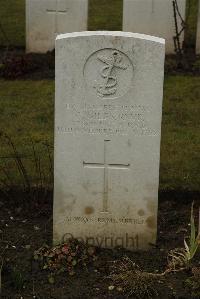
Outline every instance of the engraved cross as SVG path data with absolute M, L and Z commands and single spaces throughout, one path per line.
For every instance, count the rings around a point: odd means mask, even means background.
M 59 6 L 58 4 L 58 0 L 56 0 L 56 8 L 54 9 L 49 9 L 45 10 L 48 12 L 46 13 L 53 14 L 54 16 L 54 22 L 55 34 L 56 36 L 59 32 L 58 23 L 59 14 L 66 14 L 68 10 L 68 8 L 64 9 L 59 9 L 58 6 Z
M 110 140 L 104 140 L 104 162 L 102 163 L 90 163 L 83 161 L 83 166 L 86 168 L 93 168 L 98 169 L 96 168 L 103 169 L 104 171 L 104 183 L 103 202 L 103 208 L 102 212 L 108 212 L 108 189 L 109 191 L 108 184 L 108 173 L 109 169 L 116 169 L 127 170 L 130 168 L 130 164 L 114 164 L 108 163 L 106 157 L 107 149 L 107 145 Z

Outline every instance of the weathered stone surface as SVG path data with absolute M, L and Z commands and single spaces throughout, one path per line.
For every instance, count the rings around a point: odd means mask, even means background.
M 126 31 L 134 32 L 156 36 L 166 39 L 166 53 L 169 54 L 174 52 L 174 43 L 173 38 L 175 35 L 175 29 L 174 14 L 173 9 L 172 0 L 124 0 L 123 9 L 123 30 Z M 184 20 L 185 17 L 186 0 L 177 0 L 178 5 L 180 13 Z M 181 29 L 181 20 L 177 14 L 178 25 Z M 183 33 L 180 38 L 181 44 L 183 40 Z
M 87 30 L 88 6 L 88 0 L 32 0 L 26 0 L 26 48 L 27 52 L 33 52 L 44 53 L 51 50 L 55 49 L 55 39 L 57 34 L 69 32 L 82 31 Z
M 118 245 L 131 249 L 147 249 L 150 243 L 155 243 L 157 227 L 157 208 L 161 127 L 163 87 L 164 52 L 164 40 L 154 37 L 137 34 L 121 32 L 83 32 L 59 35 L 56 41 L 56 90 L 55 113 L 55 159 L 54 214 L 54 244 L 64 240 L 71 236 L 82 239 L 88 243 L 105 247 L 114 247 Z

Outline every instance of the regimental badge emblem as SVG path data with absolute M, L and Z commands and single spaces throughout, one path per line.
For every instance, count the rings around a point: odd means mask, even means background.
M 133 66 L 131 61 L 126 54 L 116 49 L 111 49 L 109 48 L 100 50 L 94 53 L 88 58 L 84 67 L 84 75 L 86 82 L 86 84 L 91 90 L 94 93 L 99 97 L 103 99 L 112 99 L 117 98 L 124 95 L 132 85 L 133 73 Z
M 118 83 L 116 74 L 114 74 L 115 68 L 118 68 L 122 70 L 126 70 L 128 66 L 127 65 L 122 63 L 122 55 L 116 50 L 112 52 L 110 56 L 102 56 L 100 55 L 96 57 L 100 60 L 100 61 L 104 63 L 104 65 L 100 72 L 101 75 L 104 80 L 103 84 L 102 84 L 97 88 L 97 92 L 98 92 L 100 96 L 112 95 L 116 93 L 117 89 L 117 83 Z

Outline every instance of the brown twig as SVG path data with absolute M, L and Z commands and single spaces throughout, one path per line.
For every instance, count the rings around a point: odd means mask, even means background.
M 5 133 L 1 133 L 1 136 L 5 136 L 3 137 L 7 140 L 8 146 L 9 144 L 12 149 L 14 154 L 14 160 L 15 162 L 20 175 L 22 176 L 23 180 L 24 189 L 29 191 L 30 193 L 30 183 L 27 172 L 24 166 L 16 148 L 10 136 Z

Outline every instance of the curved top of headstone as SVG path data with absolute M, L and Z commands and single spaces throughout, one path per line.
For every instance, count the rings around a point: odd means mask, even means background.
M 140 39 L 147 40 L 163 44 L 165 44 L 165 39 L 157 37 L 144 34 L 134 33 L 130 32 L 114 31 L 83 31 L 81 32 L 76 32 L 61 34 L 57 36 L 56 40 L 58 40 L 68 38 L 81 37 L 100 36 L 108 36 L 127 37 Z

